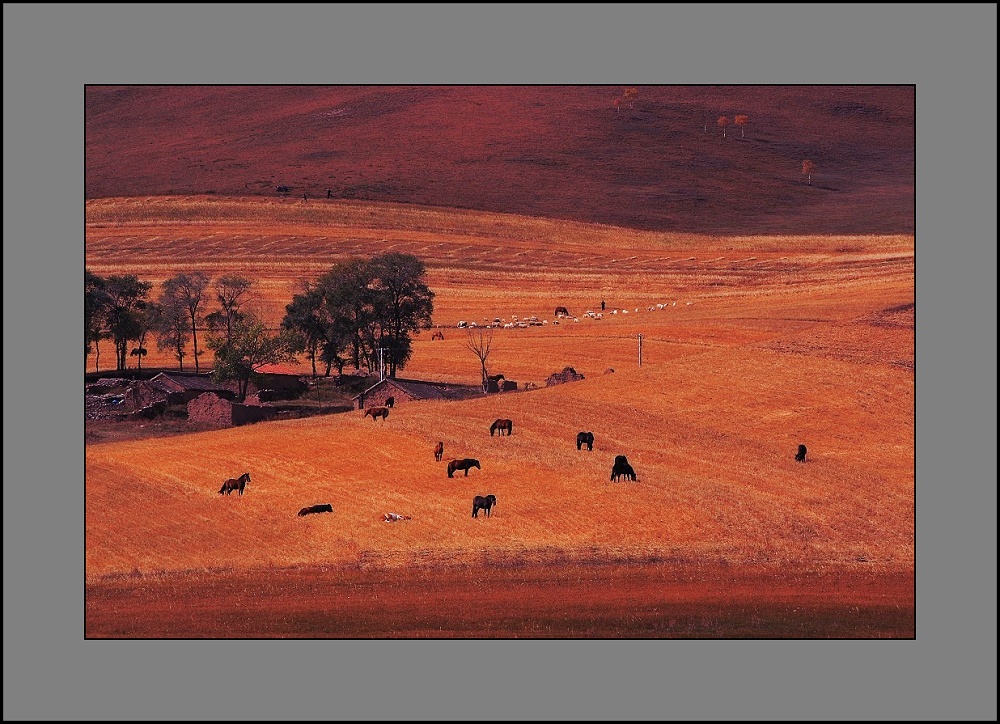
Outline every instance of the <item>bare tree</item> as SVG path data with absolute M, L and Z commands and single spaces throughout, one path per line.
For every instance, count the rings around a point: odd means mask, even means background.
M 717 120 L 717 125 L 722 128 L 724 139 L 726 136 L 726 128 L 729 123 L 728 117 L 724 116 L 719 116 Z
M 741 128 L 741 137 L 745 137 L 745 127 L 749 120 L 749 116 L 744 114 L 734 116 L 734 123 Z
M 811 175 L 815 168 L 815 164 L 810 160 L 807 159 L 802 161 L 802 173 L 807 176 L 807 184 L 811 186 Z
M 494 334 L 494 328 L 490 327 L 468 328 L 465 346 L 474 353 L 479 360 L 481 365 L 481 374 L 484 393 L 488 391 L 489 374 L 487 363 L 491 350 Z
M 198 347 L 197 326 L 202 320 L 200 309 L 204 293 L 210 281 L 208 276 L 204 272 L 197 271 L 189 274 L 181 273 L 167 280 L 163 284 L 164 295 L 168 298 L 174 296 L 187 311 L 192 334 L 194 362 L 196 372 L 200 371 L 198 358 L 201 354 Z

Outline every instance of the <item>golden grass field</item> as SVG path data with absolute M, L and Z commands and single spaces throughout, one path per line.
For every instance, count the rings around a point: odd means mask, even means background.
M 377 423 L 356 412 L 154 439 L 89 444 L 86 448 L 86 577 L 89 591 L 126 579 L 140 589 L 164 577 L 205 578 L 321 568 L 382 576 L 395 572 L 467 570 L 469 566 L 586 566 L 596 564 L 767 571 L 779 576 L 832 574 L 913 579 L 915 550 L 914 349 L 914 240 L 912 236 L 703 237 L 486 213 L 347 201 L 191 197 L 100 198 L 86 203 L 86 267 L 100 275 L 132 273 L 157 284 L 178 272 L 239 273 L 255 281 L 255 306 L 275 327 L 302 279 L 313 279 L 341 259 L 396 249 L 424 259 L 443 341 L 421 332 L 402 378 L 476 383 L 479 365 L 456 322 L 535 315 L 551 320 L 554 306 L 566 306 L 580 321 L 496 332 L 489 370 L 541 388 L 459 402 L 413 402 L 399 405 Z M 609 483 L 611 462 L 625 454 L 639 475 L 637 482 Z M 246 471 L 253 477 L 244 497 L 219 496 L 221 481 Z M 444 465 L 453 457 L 477 457 L 483 468 L 448 480 Z M 471 497 L 491 493 L 499 499 L 491 518 L 471 518 Z M 585 380 L 546 388 L 545 378 L 569 365 Z M 488 426 L 497 416 L 513 419 L 513 436 L 490 438 Z M 141 635 L 143 628 L 109 634 L 89 607 L 90 635 Z M 595 432 L 594 451 L 577 451 L 574 438 L 581 429 Z M 300 507 L 330 502 L 335 513 L 297 518 Z M 390 511 L 411 515 L 413 520 L 388 525 L 380 517 Z M 600 320 L 582 316 L 605 299 L 608 308 Z M 436 463 L 431 452 L 437 440 L 445 442 L 444 462 Z M 809 445 L 808 463 L 793 460 L 798 443 Z M 148 367 L 173 364 L 151 349 Z M 642 366 L 637 361 L 638 334 L 642 334 Z M 109 343 L 101 368 L 113 361 Z

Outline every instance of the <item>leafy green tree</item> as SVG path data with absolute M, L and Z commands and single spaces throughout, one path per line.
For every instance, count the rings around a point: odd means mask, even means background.
M 207 345 L 215 354 L 214 379 L 219 382 L 236 381 L 238 388 L 238 400 L 245 400 L 250 382 L 259 384 L 261 376 L 258 371 L 262 366 L 295 360 L 291 341 L 286 333 L 271 334 L 263 322 L 251 313 L 246 313 L 233 323 L 230 338 L 208 334 Z
M 201 312 L 203 297 L 210 281 L 207 275 L 200 271 L 191 273 L 181 273 L 167 280 L 163 285 L 166 293 L 177 298 L 186 308 L 190 325 L 195 367 L 196 372 L 200 371 L 199 362 L 200 353 L 198 345 L 197 329 L 199 322 L 203 322 Z
M 152 283 L 139 280 L 136 275 L 114 275 L 107 278 L 104 287 L 108 300 L 106 311 L 106 319 L 108 334 L 115 342 L 117 370 L 127 370 L 128 342 L 138 340 L 143 333 L 145 318 L 146 297 L 152 288 Z
M 321 290 L 307 281 L 304 285 L 303 292 L 294 296 L 292 302 L 286 306 L 286 314 L 281 323 L 282 328 L 290 334 L 290 351 L 296 354 L 305 352 L 311 363 L 313 379 L 317 377 L 317 361 L 327 340 L 331 325 L 325 307 Z M 329 375 L 331 365 L 327 364 L 326 376 Z
M 375 281 L 375 310 L 382 327 L 382 343 L 389 353 L 389 376 L 395 378 L 398 370 L 404 367 L 412 355 L 411 333 L 430 328 L 434 295 L 425 282 L 425 265 L 420 259 L 413 255 L 396 252 L 389 252 L 373 258 L 370 263 Z
M 364 367 L 371 371 L 374 367 L 374 335 L 372 331 L 377 325 L 373 288 L 375 284 L 370 263 L 361 259 L 352 259 L 338 264 L 318 279 L 317 286 L 322 296 L 330 324 L 329 339 L 333 348 L 324 350 L 324 357 L 333 360 L 338 357 L 341 349 L 349 350 L 349 358 L 355 369 L 360 370 Z

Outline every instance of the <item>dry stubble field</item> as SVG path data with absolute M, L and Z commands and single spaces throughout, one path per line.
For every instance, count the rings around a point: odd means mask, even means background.
M 379 423 L 352 413 L 155 439 L 86 446 L 86 625 L 88 637 L 750 637 L 914 637 L 914 243 L 912 237 L 700 237 L 483 213 L 346 201 L 149 197 L 87 202 L 86 266 L 98 274 L 134 273 L 157 284 L 179 271 L 236 272 L 255 280 L 257 308 L 276 326 L 301 279 L 312 279 L 343 258 L 397 249 L 424 259 L 443 341 L 420 334 L 403 378 L 475 383 L 479 367 L 455 322 L 534 315 L 549 320 L 556 305 L 567 306 L 581 321 L 496 332 L 490 367 L 523 385 L 572 365 L 586 380 L 463 402 L 401 404 Z M 450 480 L 431 453 L 441 439 L 445 457 L 478 457 L 483 468 Z M 247 470 L 254 478 L 243 498 L 218 496 L 221 481 Z M 625 453 L 639 475 L 636 482 L 610 483 L 611 462 Z M 491 492 L 499 499 L 491 519 L 471 518 L 471 498 Z M 514 420 L 514 435 L 491 439 L 488 425 L 499 416 Z M 335 513 L 297 518 L 300 507 L 328 501 Z M 579 430 L 595 432 L 594 451 L 576 451 Z M 410 521 L 388 525 L 380 519 L 389 510 L 413 516 Z M 806 465 L 792 459 L 800 441 L 811 450 Z M 581 316 L 607 302 L 603 320 Z M 637 362 L 637 334 L 643 337 L 641 368 Z

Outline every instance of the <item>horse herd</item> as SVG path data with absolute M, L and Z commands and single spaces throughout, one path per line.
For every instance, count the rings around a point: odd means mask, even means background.
M 625 455 L 616 455 L 611 471 L 610 482 L 617 482 L 621 480 L 637 481 L 637 474 Z M 451 459 L 447 465 L 447 477 L 453 479 L 456 472 L 462 471 L 467 478 L 471 468 L 481 469 L 480 460 L 473 458 Z M 229 495 L 236 490 L 241 497 L 251 479 L 247 471 L 237 478 L 226 480 L 219 491 L 220 495 Z M 491 509 L 497 505 L 496 495 L 490 494 L 483 496 L 478 495 L 473 498 L 472 517 L 477 518 L 480 510 L 484 511 L 487 517 L 491 517 Z M 497 418 L 490 427 L 490 436 L 499 435 L 512 435 L 513 421 L 505 418 Z M 592 451 L 595 437 L 592 431 L 580 431 L 576 437 L 577 450 L 582 450 L 585 445 L 588 451 Z M 298 513 L 298 517 L 325 512 L 333 513 L 333 509 L 331 503 L 313 505 L 302 508 Z M 388 415 L 388 407 L 392 407 L 393 399 L 389 398 L 386 406 L 365 409 L 365 417 L 370 415 L 374 421 L 379 418 L 385 419 Z M 384 522 L 392 522 L 410 520 L 411 516 L 394 513 L 386 513 L 383 517 Z M 435 462 L 442 462 L 444 449 L 444 441 L 438 441 L 433 448 Z M 807 449 L 804 444 L 799 444 L 795 458 L 797 462 L 806 462 Z

